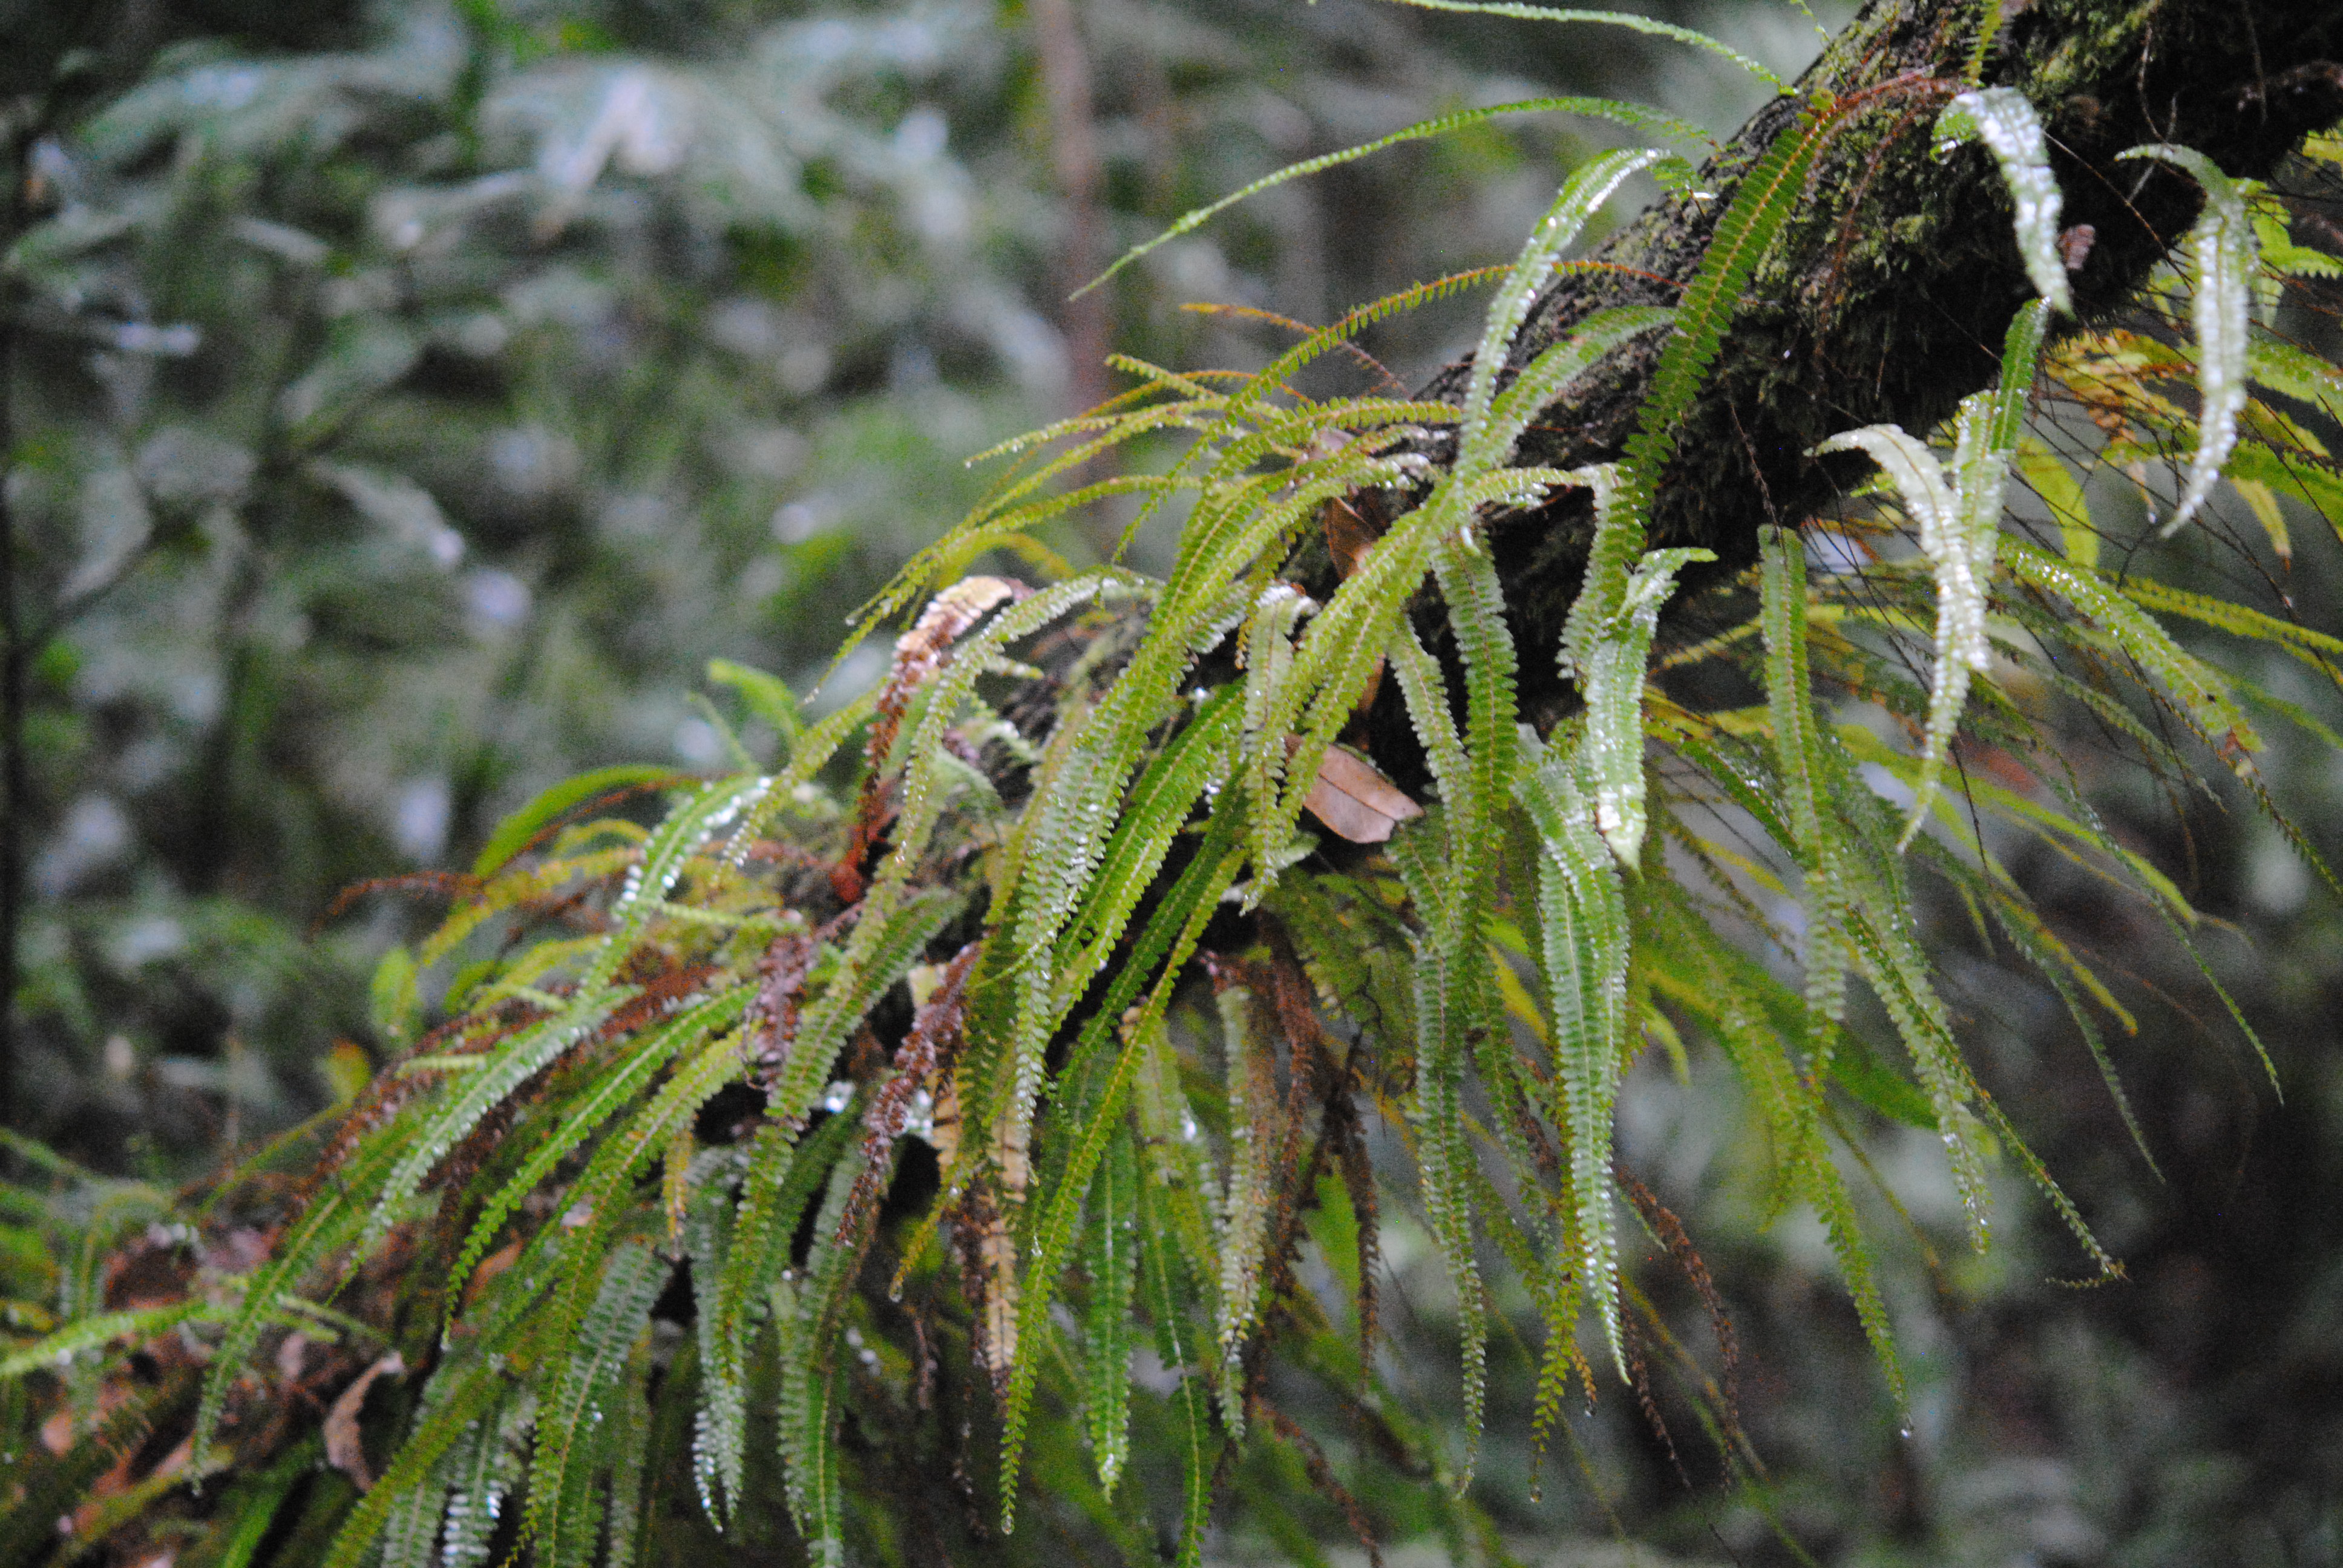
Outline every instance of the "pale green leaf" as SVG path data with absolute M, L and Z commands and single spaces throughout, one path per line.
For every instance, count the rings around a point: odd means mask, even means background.
M 2188 173 L 2204 189 L 2207 205 L 2187 240 L 2192 296 L 2191 316 L 2196 333 L 2201 406 L 2197 449 L 2173 517 L 2162 530 L 2167 538 L 2190 519 L 2209 498 L 2237 442 L 2237 419 L 2247 397 L 2252 286 L 2258 266 L 2258 246 L 2243 191 L 2206 156 L 2191 148 L 2157 143 L 2132 148 L 2117 156 L 2125 159 L 2157 159 Z
M 2046 136 L 2030 103 L 2014 87 L 1989 87 L 1959 94 L 1938 117 L 1934 129 L 1939 158 L 1969 139 L 1982 140 L 1998 166 L 2015 206 L 2014 226 L 2019 251 L 2029 277 L 2041 297 L 2062 314 L 2073 315 L 2071 294 L 2059 245 L 2061 193 L 2049 166 Z

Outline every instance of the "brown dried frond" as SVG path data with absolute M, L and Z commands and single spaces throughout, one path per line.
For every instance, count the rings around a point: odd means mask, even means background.
M 865 1114 L 864 1166 L 850 1191 L 840 1218 L 840 1234 L 860 1221 L 862 1211 L 878 1199 L 885 1186 L 892 1145 L 909 1128 L 914 1099 L 922 1090 L 934 1093 L 942 1076 L 950 1071 L 962 1043 L 966 983 L 981 952 L 981 943 L 972 941 L 962 948 L 945 969 L 935 989 L 917 1010 L 910 1027 L 895 1053 L 892 1075 L 877 1090 Z
M 1644 1341 L 1639 1322 L 1626 1311 L 1623 1301 L 1622 1325 L 1631 1382 L 1647 1425 L 1660 1442 L 1671 1465 L 1686 1490 L 1694 1486 L 1657 1404 L 1644 1352 Z
M 722 970 L 710 963 L 688 966 L 673 966 L 641 977 L 636 981 L 643 987 L 639 994 L 615 1010 L 595 1033 L 597 1042 L 629 1036 L 657 1021 L 659 1018 L 691 996 Z
M 866 747 L 867 770 L 846 849 L 830 874 L 833 889 L 845 904 L 858 902 L 868 886 L 867 865 L 895 814 L 894 790 L 885 765 L 899 736 L 901 720 L 916 690 L 945 666 L 952 644 L 990 609 L 1005 601 L 1028 598 L 1032 590 L 1016 579 L 974 575 L 935 594 L 912 627 L 898 638 L 889 677 L 876 702 L 877 720 Z
M 1017 1346 L 1017 1282 L 1014 1243 L 988 1181 L 977 1181 L 965 1190 L 951 1216 L 951 1238 L 960 1262 L 962 1295 L 972 1306 L 970 1332 L 972 1359 L 990 1379 L 997 1399 L 1006 1402 Z
M 1313 1486 L 1341 1510 L 1368 1558 L 1370 1568 L 1382 1568 L 1381 1548 L 1368 1516 L 1356 1497 L 1336 1477 L 1322 1447 L 1285 1412 L 1256 1393 L 1248 1401 L 1254 1421 L 1265 1420 L 1281 1439 L 1292 1446 L 1302 1460 L 1306 1476 Z
M 1723 1299 L 1703 1258 L 1694 1246 L 1681 1220 L 1621 1162 L 1614 1161 L 1614 1176 L 1654 1232 L 1658 1236 L 1705 1307 L 1721 1352 L 1725 1406 L 1722 1415 L 1727 1431 L 1739 1434 L 1737 1370 L 1740 1357 L 1737 1338 Z
M 441 870 L 420 870 L 402 875 L 365 879 L 342 889 L 309 929 L 312 938 L 359 900 L 376 892 L 435 893 L 453 900 L 475 895 L 482 886 L 478 879 L 464 873 Z
M 776 937 L 755 965 L 761 982 L 748 1014 L 748 1033 L 752 1084 L 769 1091 L 787 1060 L 800 1010 L 803 988 L 820 950 L 813 934 L 801 930 L 786 931 Z

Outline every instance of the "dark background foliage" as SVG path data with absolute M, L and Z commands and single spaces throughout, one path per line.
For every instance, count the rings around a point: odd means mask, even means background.
M 0 9 L 13 206 L 5 280 L 14 719 L 16 955 L 7 1121 L 88 1163 L 174 1181 L 355 1091 L 385 1044 L 367 996 L 375 955 L 430 910 L 428 886 L 335 901 L 353 883 L 466 863 L 500 816 L 561 776 L 608 762 L 720 763 L 707 662 L 729 658 L 810 686 L 830 664 L 847 612 L 979 493 L 970 452 L 1111 392 L 1110 348 L 1178 366 L 1258 364 L 1283 330 L 1197 301 L 1313 321 L 1411 281 L 1508 257 L 1586 132 L 1528 117 L 1281 188 L 1069 305 L 1070 286 L 1186 209 L 1280 166 L 1451 108 L 1570 90 L 1647 98 L 1725 130 L 1757 94 L 1710 59 L 1611 30 L 1549 30 L 1334 0 L 1065 0 L 798 7 L 749 0 L 467 0 L 459 5 L 13 0 Z M 1771 1219 L 1722 1081 L 1642 1064 L 1622 1118 L 1625 1159 L 1686 1221 L 1732 1310 L 1743 1422 L 1769 1483 L 1729 1491 L 1690 1405 L 1659 1385 L 1673 1447 L 1624 1393 L 1573 1418 L 1534 1503 L 1523 1352 L 1500 1350 L 1483 1499 L 1530 1561 L 1609 1534 L 1696 1560 L 1775 1561 L 1786 1536 L 1829 1563 L 2343 1563 L 2343 1087 L 2328 1001 L 2343 971 L 2338 903 L 2239 800 L 2177 796 L 2078 729 L 2072 744 L 2108 819 L 2233 929 L 2205 939 L 2277 1059 L 2281 1101 L 2182 955 L 2098 884 L 2046 850 L 2024 863 L 2044 904 L 2121 973 L 2142 1027 L 2117 1050 L 2163 1177 L 2146 1169 L 2054 998 L 2010 980 L 1955 908 L 1935 912 L 1949 990 L 1992 1085 L 2129 1269 L 2129 1282 L 2078 1292 L 2056 1282 L 2086 1271 L 2013 1184 L 1993 1254 L 1965 1256 L 1917 1134 L 1879 1136 L 1870 1153 L 1913 1217 L 1896 1278 L 1916 1389 L 1906 1432 L 1807 1222 Z M 1431 1411 L 1453 1399 L 1429 1247 L 1396 1231 L 1393 1373 Z M 1724 0 L 1670 13 L 1793 69 L 1839 16 Z M 2332 753 L 2279 745 L 2270 782 L 2333 859 L 2343 793 Z M 2304 513 L 2280 587 L 2308 625 L 2343 624 L 2334 530 Z M 1365 339 L 1402 383 L 1416 384 L 1463 343 L 1470 300 Z M 1641 1271 L 1711 1374 L 1721 1362 L 1694 1293 L 1661 1257 Z M 2195 568 L 2210 582 L 2277 568 L 2214 531 Z M 2257 678 L 2339 723 L 2337 693 L 2275 667 Z M 1101 514 L 1061 533 L 1070 558 L 1095 557 L 1123 520 Z M 1340 1542 L 1340 1517 L 1297 1493 L 1299 1534 Z M 849 652 L 824 692 L 871 679 L 876 652 Z M 2285 322 L 2333 347 L 2331 323 L 2296 300 Z M 1224 1556 L 1298 1549 L 1232 1533 Z M 1292 1476 L 1236 1478 L 1273 1498 Z

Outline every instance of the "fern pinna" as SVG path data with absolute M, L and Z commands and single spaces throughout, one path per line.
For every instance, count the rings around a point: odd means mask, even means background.
M 1019 461 L 968 523 L 914 559 L 865 625 L 917 609 L 880 688 L 809 726 L 779 683 L 733 666 L 710 671 L 782 739 L 778 765 L 709 780 L 614 769 L 550 792 L 495 835 L 437 934 L 386 959 L 377 994 L 386 1036 L 411 1040 L 324 1142 L 293 1140 L 221 1182 L 197 1226 L 272 1215 L 265 1257 L 185 1273 L 176 1300 L 113 1312 L 85 1289 L 0 1362 L 0 1375 L 53 1379 L 88 1469 L 126 1448 L 118 1409 L 186 1431 L 149 1500 L 243 1453 L 262 1458 L 193 1525 L 221 1568 L 293 1538 L 330 1566 L 630 1562 L 655 1531 L 797 1542 L 826 1564 L 1011 1531 L 1037 1495 L 1137 1559 L 1200 1562 L 1216 1492 L 1246 1451 L 1284 1448 L 1372 1543 L 1374 1518 L 1271 1389 L 1278 1364 L 1421 1466 L 1461 1538 L 1487 1373 L 1493 1267 L 1514 1275 L 1544 1326 L 1532 1416 L 1541 1440 L 1573 1394 L 1642 1379 L 1655 1317 L 1625 1264 L 1619 1201 L 1679 1258 L 1691 1245 L 1613 1147 L 1622 1078 L 1644 1048 L 1708 1039 L 1737 1073 L 1789 1202 L 1818 1218 L 1894 1398 L 1905 1392 L 1892 1316 L 1865 1224 L 1852 1117 L 1889 1117 L 1935 1132 L 1981 1248 L 2003 1163 L 2036 1183 L 2097 1272 L 2117 1269 L 1972 1070 L 1921 941 L 1915 881 L 1940 883 L 2046 976 L 2123 1102 L 2107 1038 L 2132 1020 L 1999 858 L 2007 830 L 2037 837 L 2136 891 L 2185 944 L 2198 918 L 2177 887 L 2102 827 L 2054 759 L 2020 782 L 1961 773 L 1963 741 L 2022 755 L 2057 693 L 2184 778 L 2198 746 L 2259 793 L 2251 715 L 2296 716 L 2184 647 L 2168 619 L 2263 641 L 2330 675 L 2343 641 L 2103 565 L 2085 478 L 2186 457 L 2168 535 L 2228 481 L 2285 548 L 2281 492 L 2343 516 L 2334 457 L 2270 395 L 2334 409 L 2336 371 L 2255 324 L 2256 287 L 2334 264 L 2292 239 L 2282 203 L 2178 147 L 2139 148 L 2202 183 L 2207 216 L 2147 308 L 2173 327 L 2071 328 L 2046 138 L 2021 95 L 1953 93 L 1939 136 L 1983 138 L 2010 186 L 2021 256 L 2043 294 L 2010 327 L 1997 386 L 1964 402 L 1937 444 L 1891 426 L 1845 430 L 1819 448 L 1876 463 L 1865 498 L 1825 526 L 1768 529 L 1752 571 L 1703 589 L 1725 625 L 1697 642 L 1664 637 L 1663 611 L 1708 550 L 1649 547 L 1653 501 L 1734 312 L 1848 109 L 1818 96 L 1744 170 L 1676 307 L 1601 310 L 1518 367 L 1506 357 L 1542 286 L 1624 182 L 1646 173 L 1689 190 L 1708 176 L 1658 148 L 1601 154 L 1573 173 L 1514 265 L 1364 307 L 1246 375 L 1186 375 L 1131 360 L 1117 402 L 1011 445 Z M 1453 1292 L 1467 1441 L 1444 1452 L 1397 1408 L 1377 1360 L 1377 1252 L 1407 1172 Z M 1474 282 L 1496 285 L 1468 381 L 1455 400 L 1305 395 L 1302 372 L 1384 316 Z M 1575 488 L 1596 523 L 1559 647 L 1521 644 L 1486 542 L 1492 518 Z M 1589 371 L 1634 351 L 1656 356 L 1636 428 L 1615 463 L 1564 470 L 1517 463 L 1523 432 Z M 1176 560 L 1160 579 L 1114 564 L 1030 585 L 999 563 L 1054 559 L 1037 532 L 1067 510 L 1116 497 L 1184 513 Z M 316 1350 L 400 1391 L 364 1425 L 365 1388 L 309 1440 L 274 1404 Z M 1362 753 L 1363 715 L 1391 689 L 1414 739 L 1408 789 Z M 1555 660 L 1578 701 L 1542 734 L 1515 697 L 1525 660 Z M 1071 484 L 1099 452 L 1172 433 L 1189 444 L 1169 467 Z M 174 1344 L 151 1388 L 103 1397 L 106 1346 Z M 1704 663 L 1738 671 L 1747 705 L 1695 709 L 1665 678 Z M 1402 138 L 1531 106 L 1673 128 L 1629 106 L 1554 99 L 1450 117 Z M 2043 382 L 2100 433 L 2076 467 L 2072 427 L 2028 416 Z M 415 978 L 463 957 L 423 1031 Z M 2006 512 L 2013 471 L 2046 503 L 2047 524 Z M 1860 1025 L 1858 976 L 1909 1067 Z M 1289 578 L 1322 535 L 1335 568 L 1315 584 Z M 662 791 L 656 824 L 595 809 Z

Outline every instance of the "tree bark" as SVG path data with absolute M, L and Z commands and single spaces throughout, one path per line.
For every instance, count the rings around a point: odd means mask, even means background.
M 1705 168 L 1698 186 L 1717 199 L 1674 196 L 1649 208 L 1595 253 L 1617 269 L 1567 271 L 1543 291 L 1508 359 L 1516 368 L 1599 308 L 1676 303 L 1744 172 L 1825 91 L 1845 106 L 1795 214 L 1755 274 L 1656 496 L 1651 543 L 1706 546 L 1720 560 L 1687 577 L 1679 605 L 1753 561 L 1761 526 L 1810 518 L 1854 470 L 1805 454 L 1828 435 L 1884 420 L 1925 431 L 1995 377 L 2004 330 L 2033 293 L 2013 236 L 2010 198 L 1987 153 L 1974 143 L 1937 158 L 1930 128 L 1977 52 L 1985 11 L 1976 0 L 1873 0 L 1787 95 L 1762 108 Z M 2157 164 L 2116 162 L 2121 150 L 2152 141 L 2195 146 L 2234 176 L 2268 177 L 2305 136 L 2343 117 L 2343 5 L 2330 0 L 2012 0 L 1986 45 L 1982 83 L 2022 90 L 2046 127 L 2070 235 L 2091 241 L 2071 276 L 2081 321 L 2100 322 L 2120 310 L 2197 216 L 2202 196 L 2191 180 Z M 1584 491 L 1495 522 L 1492 543 L 1522 645 L 1524 711 L 1545 726 L 1573 702 L 1550 658 L 1580 579 L 1594 520 Z M 1566 467 L 1618 457 L 1632 431 L 1663 340 L 1656 333 L 1637 340 L 1581 379 L 1523 441 L 1520 461 Z M 1396 709 L 1373 724 L 1377 752 L 1413 750 Z M 1426 395 L 1460 401 L 1469 361 L 1434 377 Z

